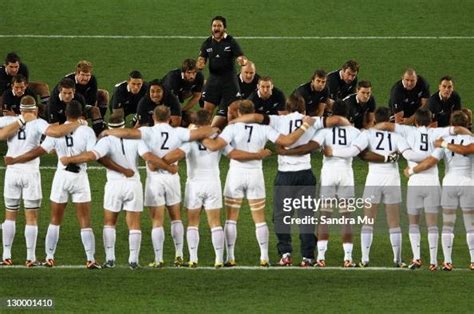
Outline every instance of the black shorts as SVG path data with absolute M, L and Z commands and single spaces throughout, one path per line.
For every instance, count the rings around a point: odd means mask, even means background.
M 232 73 L 228 75 L 219 76 L 211 75 L 208 80 L 204 88 L 202 96 L 203 101 L 211 103 L 219 107 L 216 114 L 220 116 L 227 116 L 227 109 L 230 104 L 236 100 L 241 99 L 240 91 L 238 82 L 235 74 Z

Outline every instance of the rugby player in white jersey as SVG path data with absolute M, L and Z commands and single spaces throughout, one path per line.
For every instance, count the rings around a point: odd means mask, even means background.
M 413 167 L 407 167 L 405 170 L 405 176 L 412 176 L 416 173 L 422 173 L 436 165 L 439 160 L 444 159 L 445 165 L 445 175 L 443 181 L 442 187 L 441 205 L 443 209 L 442 246 L 444 258 L 442 269 L 450 272 L 453 268 L 452 255 L 452 251 L 454 236 L 454 227 L 456 219 L 456 211 L 459 206 L 462 210 L 466 234 L 466 238 L 471 260 L 470 269 L 474 271 L 474 194 L 472 193 L 474 189 L 473 171 L 474 159 L 474 139 L 471 135 L 458 135 L 450 136 L 435 141 L 435 146 L 442 147 L 434 150 L 430 157 L 427 158 Z M 450 119 L 453 126 L 461 126 L 466 127 L 470 121 L 468 117 L 463 111 L 455 111 Z
M 155 256 L 155 260 L 148 266 L 159 268 L 163 266 L 164 220 L 165 209 L 167 209 L 171 219 L 171 233 L 175 247 L 175 266 L 182 266 L 183 262 L 184 227 L 182 223 L 180 210 L 181 200 L 180 178 L 175 169 L 172 174 L 166 169 L 151 170 L 148 166 L 145 188 L 144 205 L 150 208 L 150 213 L 152 221 L 152 240 Z M 161 158 L 171 151 L 182 146 L 186 142 L 200 140 L 213 134 L 217 131 L 209 126 L 193 130 L 169 126 L 170 111 L 168 107 L 161 105 L 154 109 L 153 118 L 155 123 L 153 127 L 143 127 L 136 129 L 120 128 L 105 130 L 102 135 L 113 135 L 120 138 L 143 139 L 139 145 L 139 155 L 147 161 L 157 161 L 156 157 Z
M 107 182 L 104 189 L 104 220 L 103 239 L 106 257 L 106 262 L 101 266 L 104 268 L 111 268 L 115 267 L 115 256 L 116 226 L 119 214 L 122 209 L 126 212 L 126 220 L 129 231 L 129 267 L 133 270 L 138 269 L 139 255 L 142 235 L 140 225 L 140 217 L 143 210 L 143 190 L 137 165 L 138 163 L 138 148 L 139 140 L 127 139 L 123 139 L 113 136 L 108 136 L 100 139 L 95 145 L 93 149 L 76 156 L 66 156 L 61 158 L 62 164 L 67 165 L 72 163 L 75 164 L 98 160 L 106 156 L 110 157 L 115 163 L 129 171 L 127 175 L 118 171 L 107 169 Z M 110 116 L 108 128 L 122 128 L 126 125 L 121 115 Z
M 44 135 L 55 136 L 63 136 L 76 129 L 81 124 L 77 123 L 68 125 L 56 126 L 50 125 L 42 119 L 37 119 L 38 110 L 35 99 L 30 96 L 24 96 L 20 102 L 21 117 L 0 117 L 0 139 L 8 138 L 8 150 L 4 160 L 7 167 L 5 174 L 4 196 L 6 211 L 2 230 L 3 246 L 3 252 L 2 265 L 12 265 L 11 250 L 16 231 L 16 219 L 22 198 L 25 210 L 25 235 L 27 254 L 25 265 L 29 268 L 40 264 L 36 259 L 36 246 L 38 230 L 37 224 L 38 214 L 42 199 L 41 178 L 39 168 L 40 162 L 39 158 L 15 164 L 11 163 L 14 158 L 27 152 L 40 144 L 40 140 Z
M 407 198 L 407 208 L 409 223 L 409 237 L 413 254 L 413 258 L 409 268 L 414 269 L 421 267 L 422 263 L 420 252 L 420 244 L 421 240 L 419 222 L 422 209 L 425 211 L 425 218 L 428 231 L 428 240 L 430 256 L 430 264 L 429 269 L 434 272 L 438 267 L 437 257 L 439 233 L 437 223 L 438 213 L 441 206 L 441 189 L 439 181 L 437 165 L 422 172 L 411 175 L 408 181 Z M 457 133 L 462 132 L 470 134 L 468 130 L 460 127 L 430 128 L 431 120 L 431 113 L 428 109 L 420 108 L 415 113 L 415 126 L 386 123 L 380 126 L 375 126 L 400 134 L 406 141 L 411 150 L 418 156 L 414 159 L 407 158 L 409 167 L 413 167 L 422 160 L 430 156 L 434 148 L 433 143 L 435 139 Z
M 363 195 L 364 200 L 369 200 L 371 205 L 364 208 L 364 215 L 371 220 L 362 226 L 361 235 L 361 241 L 362 257 L 359 267 L 367 267 L 369 263 L 369 256 L 373 238 L 373 224 L 380 203 L 384 202 L 393 254 L 394 267 L 406 267 L 406 264 L 402 262 L 401 254 L 402 244 L 402 237 L 400 225 L 400 208 L 401 198 L 400 177 L 397 163 L 379 163 L 369 162 L 369 167 Z M 409 150 L 408 146 L 401 136 L 395 133 L 373 129 L 369 129 L 362 132 L 357 139 L 353 140 L 351 148 L 325 149 L 325 156 L 344 157 L 356 156 L 367 148 L 368 150 L 384 156 L 388 156 L 397 151 L 403 153 Z M 385 107 L 378 107 L 375 112 L 375 119 L 377 123 L 389 121 L 390 115 L 390 110 Z
M 311 160 L 310 153 L 320 147 L 317 143 L 311 141 L 317 130 L 325 126 L 342 125 L 350 125 L 347 119 L 337 115 L 326 118 L 317 117 L 312 132 L 307 132 L 296 142 L 288 147 L 276 146 L 278 154 L 278 171 L 274 182 L 273 213 L 273 220 L 278 241 L 277 246 L 278 252 L 281 257 L 278 266 L 291 266 L 293 262 L 292 253 L 291 224 L 285 223 L 285 217 L 294 216 L 294 208 L 284 210 L 282 202 L 286 199 L 295 199 L 307 196 L 315 198 L 316 188 L 316 179 L 311 169 Z M 291 95 L 286 102 L 287 115 L 274 115 L 266 116 L 255 113 L 241 116 L 229 123 L 244 122 L 248 123 L 255 122 L 268 124 L 282 134 L 288 134 L 302 125 L 305 112 L 305 101 L 301 96 Z M 299 266 L 304 267 L 312 266 L 314 262 L 314 253 L 316 242 L 314 224 L 299 224 L 302 260 Z M 302 218 L 308 215 L 313 216 L 313 208 L 301 208 L 298 212 L 298 216 Z
M 254 153 L 245 152 L 234 149 L 229 145 L 222 150 L 213 152 L 208 151 L 200 142 L 196 142 L 187 143 L 167 154 L 163 159 L 168 163 L 173 163 L 186 157 L 187 171 L 187 178 L 185 190 L 184 205 L 186 209 L 188 221 L 186 236 L 190 258 L 188 266 L 193 268 L 198 266 L 199 227 L 201 208 L 205 209 L 209 226 L 211 230 L 211 237 L 213 246 L 215 253 L 215 267 L 219 268 L 223 266 L 224 243 L 224 233 L 221 223 L 220 216 L 222 205 L 222 193 L 220 177 L 219 163 L 222 152 L 232 159 L 246 160 L 262 159 L 272 154 L 270 150 L 264 149 L 258 152 Z M 196 113 L 195 127 L 200 127 L 210 125 L 210 113 L 206 110 L 201 110 Z
M 262 161 L 258 160 L 243 161 L 231 160 L 224 189 L 225 203 L 227 216 L 224 231 L 226 240 L 227 258 L 225 266 L 236 266 L 234 252 L 237 233 L 236 226 L 242 201 L 245 196 L 248 200 L 256 230 L 256 236 L 260 249 L 260 266 L 269 267 L 268 246 L 269 236 L 268 227 L 265 221 L 265 190 L 262 166 Z M 314 119 L 305 116 L 300 127 L 288 135 L 282 135 L 269 126 L 252 123 L 237 123 L 227 126 L 217 139 L 206 139 L 201 142 L 211 151 L 220 150 L 229 144 L 236 149 L 249 152 L 257 152 L 264 148 L 268 140 L 284 146 L 292 145 L 309 129 L 313 130 Z M 254 113 L 254 104 L 248 100 L 242 100 L 239 105 L 239 116 L 247 114 Z

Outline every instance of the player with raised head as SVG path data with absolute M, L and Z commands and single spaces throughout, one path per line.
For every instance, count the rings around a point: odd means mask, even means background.
M 159 106 L 163 105 L 170 108 L 170 124 L 174 127 L 180 126 L 181 122 L 181 107 L 178 99 L 171 91 L 164 87 L 162 82 L 156 79 L 148 83 L 149 86 L 147 94 L 140 100 L 137 106 L 137 114 L 135 127 L 146 126 L 153 126 L 154 122 L 153 114 L 155 109 Z
M 184 227 L 181 218 L 181 195 L 180 180 L 176 164 L 169 165 L 165 163 L 162 167 L 156 170 L 148 165 L 145 187 L 144 206 L 149 207 L 152 221 L 152 241 L 155 254 L 155 259 L 149 266 L 159 268 L 163 266 L 164 221 L 165 209 L 169 212 L 171 223 L 171 233 L 175 247 L 175 267 L 183 266 Z M 139 155 L 148 162 L 153 161 L 160 163 L 162 158 L 168 153 L 181 146 L 186 142 L 200 140 L 213 134 L 216 130 L 207 125 L 194 130 L 178 127 L 172 127 L 169 123 L 171 112 L 169 107 L 161 105 L 155 108 L 153 114 L 154 126 L 131 129 L 127 128 L 116 128 L 103 131 L 103 135 L 113 135 L 120 138 L 142 139 L 139 148 Z
M 8 150 L 5 157 L 5 163 L 7 167 L 5 174 L 4 196 L 6 211 L 2 230 L 3 246 L 3 265 L 12 265 L 11 250 L 16 231 L 16 219 L 20 205 L 21 199 L 23 199 L 26 220 L 25 233 L 27 252 L 26 266 L 30 267 L 39 265 L 36 259 L 36 243 L 38 231 L 37 223 L 38 211 L 40 207 L 42 198 L 41 179 L 38 158 L 23 163 L 11 164 L 11 160 L 37 146 L 44 135 L 55 136 L 63 136 L 77 128 L 78 124 L 66 126 L 49 126 L 43 119 L 37 119 L 38 110 L 35 99 L 30 96 L 24 96 L 20 103 L 21 117 L 4 117 L 0 119 L 0 139 L 8 139 Z
M 3 96 L 3 115 L 16 115 L 20 114 L 20 102 L 23 96 L 30 96 L 36 99 L 36 95 L 32 89 L 28 87 L 28 82 L 25 76 L 18 74 L 12 78 L 12 82 L 11 87 L 4 92 Z
M 182 64 L 181 68 L 176 69 L 169 72 L 162 78 L 163 86 L 174 94 L 178 99 L 181 104 L 182 118 L 183 126 L 187 126 L 192 120 L 192 110 L 201 98 L 204 82 L 204 76 L 201 71 L 198 71 L 195 59 L 185 59 Z
M 247 98 L 254 103 L 255 112 L 268 115 L 273 115 L 282 114 L 286 113 L 285 108 L 286 98 L 283 92 L 279 88 L 274 87 L 272 78 L 268 76 L 264 76 L 259 78 L 257 86 L 257 91 L 255 91 Z
M 241 95 L 242 99 L 247 99 L 253 92 L 257 90 L 257 86 L 260 76 L 260 75 L 256 73 L 256 66 L 252 61 L 248 60 L 246 65 L 241 67 L 240 72 L 237 76 Z
M 211 21 L 211 33 L 213 34 L 202 43 L 199 56 L 197 59 L 197 66 L 201 71 L 209 62 L 209 76 L 205 85 L 203 94 L 204 108 L 212 113 L 216 107 L 220 107 L 212 124 L 222 129 L 225 125 L 228 118 L 230 120 L 236 116 L 236 112 L 239 105 L 237 100 L 241 99 L 238 81 L 235 71 L 235 60 L 241 66 L 247 65 L 248 61 L 238 43 L 232 36 L 227 33 L 227 22 L 224 16 L 214 16 Z
M 367 267 L 369 264 L 369 256 L 373 238 L 374 221 L 376 217 L 377 211 L 380 203 L 384 202 L 393 254 L 394 267 L 406 267 L 401 258 L 402 244 L 402 237 L 400 225 L 400 206 L 401 200 L 400 175 L 397 163 L 381 163 L 369 162 L 369 169 L 362 198 L 370 200 L 370 206 L 364 207 L 364 215 L 369 219 L 369 223 L 363 225 L 361 232 L 361 241 L 362 257 L 359 267 Z M 383 131 L 371 128 L 362 132 L 359 137 L 352 142 L 352 146 L 349 148 L 325 149 L 325 155 L 329 157 L 354 157 L 367 149 L 380 155 L 388 156 L 395 152 L 402 153 L 409 150 L 408 146 L 401 136 L 393 132 Z M 390 108 L 380 107 L 375 110 L 375 119 L 376 123 L 383 122 L 388 122 L 390 117 Z
M 427 107 L 429 96 L 430 98 L 429 84 L 422 76 L 418 75 L 414 69 L 408 67 L 403 74 L 400 80 L 393 85 L 390 95 L 389 104 L 393 114 L 395 114 L 395 122 L 402 124 L 413 125 L 415 119 L 414 115 L 417 109 Z
M 334 101 L 343 99 L 351 94 L 356 92 L 357 81 L 357 77 L 360 67 L 359 63 L 354 60 L 349 60 L 342 65 L 341 69 L 330 72 L 327 77 L 327 84 L 329 88 L 330 98 Z
M 348 105 L 349 113 L 349 119 L 357 129 L 367 129 L 373 126 L 374 122 L 374 112 L 376 108 L 376 103 L 375 99 L 372 95 L 372 86 L 370 82 L 364 80 L 357 83 L 357 93 L 347 96 L 343 101 Z
M 106 257 L 106 262 L 101 266 L 104 268 L 115 268 L 115 260 L 116 226 L 119 214 L 122 209 L 126 212 L 126 220 L 129 231 L 129 266 L 133 271 L 139 267 L 139 255 L 142 236 L 140 225 L 140 217 L 143 210 L 143 190 L 137 165 L 138 163 L 138 150 L 139 140 L 124 139 L 113 136 L 108 136 L 100 139 L 95 145 L 91 151 L 84 152 L 75 156 L 63 156 L 60 160 L 63 165 L 76 164 L 98 160 L 107 156 L 124 170 L 119 171 L 107 168 L 107 182 L 104 189 L 104 221 L 103 238 Z M 109 129 L 122 128 L 126 125 L 123 118 L 120 114 L 110 116 L 108 125 Z
M 411 176 L 417 173 L 422 173 L 435 166 L 439 160 L 444 159 L 446 172 L 443 180 L 443 184 L 441 200 L 441 205 L 443 209 L 442 246 L 444 258 L 442 269 L 448 271 L 453 270 L 452 253 L 454 234 L 454 227 L 456 219 L 456 209 L 461 206 L 466 232 L 466 238 L 471 260 L 470 269 L 474 271 L 474 197 L 472 191 L 474 184 L 472 177 L 472 173 L 474 146 L 474 141 L 471 135 L 462 134 L 460 135 L 453 135 L 438 139 L 434 142 L 435 147 L 443 147 L 435 149 L 430 156 L 415 166 L 405 168 L 405 175 Z M 452 114 L 451 121 L 453 126 L 457 126 L 466 127 L 469 123 L 469 118 L 463 111 L 457 111 Z
M 130 114 L 134 115 L 134 119 L 132 121 L 132 125 L 135 125 L 136 121 L 135 120 L 139 101 L 146 95 L 149 86 L 145 83 L 141 72 L 135 70 L 130 72 L 127 80 L 116 84 L 111 98 L 110 108 L 113 116 L 122 115 L 125 121 Z
M 303 97 L 305 102 L 305 110 L 307 115 L 314 116 L 322 116 L 326 110 L 330 110 L 331 101 L 329 99 L 329 88 L 327 84 L 327 78 L 328 74 L 323 69 L 317 69 L 313 74 L 310 81 L 306 83 L 301 85 L 293 91 L 293 94 L 299 95 Z
M 237 222 L 241 205 L 244 197 L 248 200 L 256 230 L 256 236 L 260 249 L 260 266 L 269 267 L 268 246 L 269 236 L 268 227 L 265 221 L 265 188 L 262 167 L 262 161 L 258 160 L 243 161 L 231 160 L 224 189 L 226 212 L 226 221 L 224 230 L 226 239 L 227 258 L 226 266 L 236 266 L 234 252 L 237 233 Z M 262 125 L 254 123 L 237 123 L 228 125 L 216 139 L 206 139 L 202 141 L 203 145 L 212 151 L 220 150 L 229 144 L 236 149 L 252 153 L 261 152 L 268 140 L 283 146 L 289 146 L 296 142 L 308 129 L 314 130 L 310 124 L 314 124 L 315 120 L 307 117 L 303 117 L 299 128 L 295 128 L 292 133 L 285 135 L 280 134 L 268 125 Z M 254 104 L 248 100 L 242 100 L 239 106 L 239 115 L 254 114 Z

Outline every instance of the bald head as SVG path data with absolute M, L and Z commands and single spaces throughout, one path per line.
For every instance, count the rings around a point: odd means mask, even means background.
M 416 86 L 417 80 L 417 75 L 415 70 L 411 68 L 407 68 L 409 69 L 406 69 L 402 77 L 402 83 L 405 89 L 408 90 L 414 90 L 412 89 Z
M 252 82 L 254 78 L 256 73 L 256 69 L 255 65 L 252 61 L 248 61 L 246 65 L 241 67 L 241 76 L 244 82 L 249 84 L 250 83 Z
M 168 122 L 170 119 L 171 113 L 169 107 L 162 105 L 158 106 L 154 109 L 154 118 L 155 122 Z

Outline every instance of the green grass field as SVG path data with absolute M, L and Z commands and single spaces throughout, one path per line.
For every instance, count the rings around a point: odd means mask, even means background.
M 474 109 L 474 91 L 472 87 L 471 55 L 474 48 L 474 22 L 469 14 L 474 8 L 474 1 L 461 0 L 453 4 L 441 0 L 349 1 L 229 1 L 129 1 L 25 1 L 12 3 L 0 15 L 0 57 L 15 50 L 29 67 L 31 80 L 45 81 L 52 87 L 82 59 L 92 61 L 100 88 L 111 90 L 115 83 L 125 80 L 130 70 L 139 69 L 147 80 L 161 77 L 168 71 L 179 66 L 183 59 L 197 56 L 202 40 L 209 35 L 210 19 L 215 15 L 227 16 L 229 33 L 241 38 L 239 42 L 246 55 L 257 64 L 257 73 L 272 76 L 276 86 L 288 94 L 298 85 L 307 81 L 317 67 L 332 71 L 352 57 L 361 63 L 359 78 L 372 81 L 374 94 L 379 106 L 387 102 L 390 88 L 408 66 L 413 67 L 430 82 L 432 93 L 437 89 L 437 79 L 446 74 L 451 74 L 465 106 Z M 466 272 L 469 259 L 461 218 L 459 214 L 453 255 L 455 265 L 464 271 L 430 273 L 426 268 L 416 272 L 375 269 L 347 271 L 337 269 L 321 270 L 188 270 L 170 268 L 174 253 L 167 223 L 164 257 L 170 269 L 157 270 L 143 269 L 134 273 L 124 268 L 90 273 L 84 269 L 0 269 L 0 297 L 54 297 L 57 310 L 82 312 L 89 311 L 147 311 L 277 312 L 321 310 L 327 312 L 362 311 L 472 312 L 473 272 Z M 58 265 L 82 265 L 85 260 L 74 210 L 69 205 L 61 232 L 56 257 Z M 253 266 L 258 264 L 258 249 L 248 207 L 241 210 L 236 251 L 239 265 Z M 105 170 L 90 169 L 89 174 L 93 196 L 93 226 L 96 238 L 97 259 L 103 262 L 102 227 L 102 204 Z M 391 266 L 391 252 L 384 216 L 381 210 L 378 220 L 371 257 L 371 266 Z M 44 199 L 41 212 L 37 256 L 43 259 L 44 239 L 49 219 L 49 194 L 54 170 L 44 169 L 42 173 Z M 201 225 L 200 266 L 213 265 L 213 252 L 208 229 L 204 217 Z M 140 261 L 143 266 L 153 259 L 148 213 L 145 209 L 142 220 L 143 237 Z M 276 171 L 276 155 L 264 161 L 267 192 L 267 221 L 271 227 L 271 190 Z M 117 258 L 119 264 L 125 265 L 128 257 L 128 239 L 126 226 L 121 216 L 117 229 Z M 343 254 L 338 234 L 334 229 L 326 258 L 330 266 L 341 266 Z M 22 216 L 18 221 L 13 253 L 14 261 L 21 265 L 25 255 L 23 231 L 24 222 Z M 357 185 L 363 185 L 367 171 L 366 164 L 356 159 L 354 166 Z M 404 260 L 411 259 L 406 217 L 403 213 L 404 249 Z M 277 262 L 276 239 L 271 228 L 271 261 Z M 313 171 L 319 176 L 321 165 L 320 154 L 313 157 Z M 354 242 L 354 260 L 360 259 L 360 242 L 357 233 Z M 427 260 L 426 230 L 422 228 L 422 256 Z M 42 166 L 56 166 L 55 156 L 42 158 Z M 225 178 L 229 162 L 223 158 L 221 177 Z M 294 256 L 299 257 L 299 241 L 294 237 Z M 136 38 L 143 35 L 167 36 L 171 38 Z M 185 179 L 185 167 L 183 162 L 179 172 Z M 20 35 L 46 35 L 40 38 Z M 68 38 L 47 35 L 73 35 Z M 194 38 L 179 38 L 175 36 L 190 36 Z

